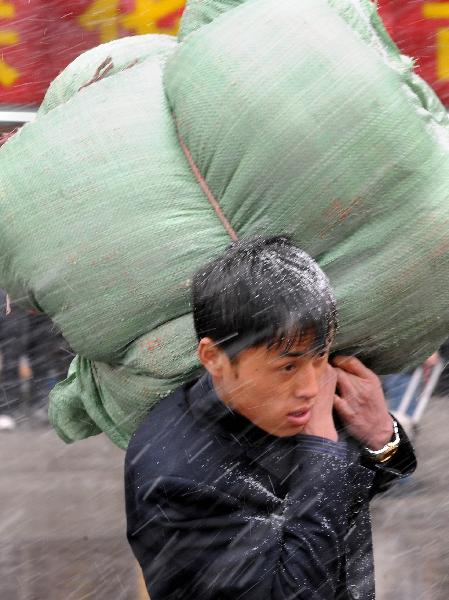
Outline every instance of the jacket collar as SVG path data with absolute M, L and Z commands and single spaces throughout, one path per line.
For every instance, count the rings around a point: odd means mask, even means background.
M 315 451 L 320 451 L 321 447 L 334 443 L 319 438 L 300 435 L 288 437 L 277 437 L 265 432 L 244 417 L 240 415 L 224 404 L 215 391 L 211 377 L 207 372 L 195 382 L 187 385 L 185 389 L 185 397 L 190 411 L 196 421 L 200 423 L 201 427 L 228 439 L 234 443 L 230 447 L 234 452 L 243 453 L 249 457 L 252 463 L 257 464 L 279 479 L 283 479 L 294 461 L 296 452 L 301 450 L 305 445 L 314 447 Z M 341 452 L 353 454 L 358 445 L 354 440 L 345 434 L 344 429 L 339 422 L 338 415 L 334 415 L 342 444 Z

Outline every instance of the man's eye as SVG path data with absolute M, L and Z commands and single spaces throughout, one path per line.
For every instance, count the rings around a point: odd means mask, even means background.
M 290 372 L 294 370 L 296 366 L 295 364 L 291 363 L 288 364 L 281 367 L 282 371 L 286 372 Z

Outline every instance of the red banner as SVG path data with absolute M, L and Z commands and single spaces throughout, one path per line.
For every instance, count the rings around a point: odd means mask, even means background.
M 35 3 L 29 4 L 24 0 L 0 0 L 0 102 L 5 103 L 15 103 L 38 102 L 47 78 L 44 68 L 45 63 L 42 59 L 42 50 L 41 45 L 42 31 L 41 24 L 43 16 L 41 7 Z
M 128 35 L 151 33 L 161 33 L 176 34 L 186 0 L 0 0 L 0 104 L 39 104 L 50 82 L 63 68 L 84 51 L 99 44 Z
M 445 0 L 437 1 L 411 0 L 380 0 L 379 5 L 381 15 L 390 34 L 402 52 L 416 59 L 416 72 L 428 82 L 435 90 L 445 105 L 449 107 L 449 1 Z
M 70 62 L 84 51 L 96 45 L 122 36 L 157 32 L 175 34 L 184 8 L 185 0 L 0 0 L 0 104 L 39 104 L 51 80 Z M 399 0 L 378 0 L 380 11 L 387 28 L 402 52 L 415 58 L 417 62 L 417 72 L 433 86 L 445 104 L 449 105 L 449 1 Z

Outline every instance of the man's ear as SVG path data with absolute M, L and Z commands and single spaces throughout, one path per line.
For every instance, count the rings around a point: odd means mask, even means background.
M 217 344 L 210 338 L 206 337 L 200 339 L 197 351 L 199 359 L 204 368 L 215 378 L 219 378 L 222 376 L 223 372 L 224 363 L 227 357 L 223 350 L 218 347 Z

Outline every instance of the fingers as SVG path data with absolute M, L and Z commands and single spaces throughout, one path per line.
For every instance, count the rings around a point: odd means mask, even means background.
M 334 401 L 333 406 L 339 415 L 343 422 L 349 419 L 354 415 L 354 411 L 344 399 L 337 395 L 334 395 Z
M 436 352 L 433 354 L 425 361 L 423 366 L 431 369 L 437 365 L 439 361 L 439 354 L 440 353 Z
M 362 378 L 369 379 L 373 377 L 378 377 L 369 369 L 355 356 L 351 356 L 337 355 L 331 361 L 332 365 L 350 374 L 355 375 Z

